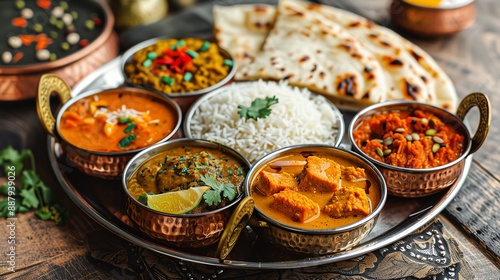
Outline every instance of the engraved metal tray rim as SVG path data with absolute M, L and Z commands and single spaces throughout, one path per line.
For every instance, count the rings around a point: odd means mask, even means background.
M 58 158 L 62 156 L 55 139 L 48 136 L 48 150 L 50 162 L 55 174 L 63 189 L 74 203 L 88 215 L 106 229 L 134 244 L 161 254 L 188 261 L 217 266 L 237 268 L 283 269 L 316 266 L 354 258 L 381 248 L 397 241 L 422 227 L 434 218 L 452 201 L 463 185 L 469 172 L 472 161 L 472 155 L 466 158 L 463 172 L 451 188 L 441 193 L 442 197 L 433 205 L 412 213 L 398 224 L 378 235 L 369 237 L 350 250 L 326 256 L 300 256 L 296 259 L 289 260 L 263 261 L 254 261 L 227 259 L 221 262 L 218 258 L 196 254 L 169 247 L 154 241 L 138 231 L 134 231 L 115 216 L 109 216 L 101 209 L 103 205 L 97 205 L 95 201 L 88 200 L 79 192 L 65 174 L 64 167 L 59 164 Z M 79 83 L 73 90 L 72 94 L 76 95 L 90 89 L 101 89 L 119 86 L 124 80 L 119 67 L 120 56 L 104 65 Z

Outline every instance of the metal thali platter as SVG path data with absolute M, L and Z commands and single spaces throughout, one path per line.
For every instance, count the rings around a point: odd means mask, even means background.
M 472 162 L 472 156 L 466 157 L 464 171 L 449 189 L 424 198 L 410 198 L 388 197 L 386 204 L 379 217 L 376 225 L 368 237 L 350 250 L 330 255 L 299 255 L 280 251 L 262 239 L 249 226 L 243 231 L 229 256 L 222 262 L 215 255 L 216 245 L 195 249 L 186 249 L 169 247 L 150 238 L 132 226 L 125 211 L 125 196 L 120 180 L 107 180 L 90 177 L 76 170 L 66 159 L 55 139 L 48 136 L 48 152 L 52 167 L 63 189 L 74 203 L 93 219 L 112 233 L 138 246 L 178 259 L 209 265 L 234 268 L 285 269 L 316 266 L 354 258 L 389 245 L 414 232 L 433 220 L 453 199 L 460 190 L 465 181 Z M 138 32 L 137 36 L 157 37 L 158 35 L 177 37 L 181 36 L 210 37 L 211 28 L 210 17 L 211 5 L 203 5 L 168 18 L 163 23 L 167 28 L 161 31 L 157 25 L 148 32 Z M 121 70 L 121 58 L 118 57 L 104 65 L 85 78 L 73 88 L 73 96 L 89 90 L 114 88 L 123 85 L 125 80 Z M 340 109 L 347 127 L 355 112 Z M 205 22 L 190 22 L 187 26 L 183 24 L 190 13 L 194 13 L 195 20 Z M 350 147 L 346 134 L 341 146 L 345 148 Z M 181 26 L 179 30 L 172 30 L 171 26 Z M 162 31 L 162 35 L 154 33 Z
M 184 260 L 210 265 L 239 268 L 283 269 L 315 266 L 350 259 L 381 248 L 397 241 L 422 227 L 436 217 L 453 199 L 462 187 L 470 168 L 472 161 L 472 155 L 465 160 L 464 171 L 454 184 L 449 189 L 434 195 L 422 198 L 409 198 L 389 197 L 375 227 L 366 239 L 349 251 L 324 256 L 296 255 L 276 250 L 266 242 L 258 237 L 254 231 L 248 227 L 241 235 L 233 250 L 226 260 L 222 262 L 214 256 L 217 247 L 211 246 L 206 248 L 187 250 L 180 248 L 168 247 L 149 238 L 131 225 L 125 211 L 125 196 L 120 180 L 107 180 L 90 177 L 78 171 L 66 160 L 54 138 L 48 137 L 48 144 L 49 159 L 56 175 L 64 190 L 75 204 L 93 219 L 107 229 L 118 236 L 138 246 L 169 256 Z M 120 86 L 124 80 L 120 68 L 120 59 L 116 58 L 105 65 L 83 80 L 73 89 L 73 96 L 91 89 L 102 89 Z M 354 112 L 342 111 L 347 125 Z M 347 148 L 349 143 L 344 141 L 342 145 Z

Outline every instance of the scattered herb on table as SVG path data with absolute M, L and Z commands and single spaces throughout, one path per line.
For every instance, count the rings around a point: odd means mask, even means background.
M 236 196 L 235 186 L 231 183 L 220 183 L 216 182 L 215 178 L 208 175 L 206 175 L 200 178 L 207 186 L 211 187 L 211 189 L 207 191 L 202 195 L 206 203 L 211 206 L 216 205 L 222 202 L 222 196 L 232 201 Z
M 57 224 L 65 224 L 69 219 L 69 212 L 57 203 L 56 196 L 51 188 L 45 185 L 36 172 L 34 156 L 30 150 L 23 150 L 19 152 L 10 146 L 0 151 L 0 177 L 6 176 L 7 180 L 0 187 L 0 194 L 6 197 L 0 201 L 0 217 L 7 218 L 14 217 L 16 213 L 36 210 L 36 216 L 43 220 L 52 220 Z M 29 159 L 30 168 L 25 168 L 25 163 Z
M 271 97 L 266 97 L 265 99 L 257 98 L 252 102 L 250 108 L 243 105 L 238 105 L 238 109 L 239 109 L 238 113 L 242 118 L 258 120 L 256 119 L 260 118 L 264 118 L 270 115 L 271 111 L 270 106 L 278 103 L 278 98 L 274 97 L 270 98 Z

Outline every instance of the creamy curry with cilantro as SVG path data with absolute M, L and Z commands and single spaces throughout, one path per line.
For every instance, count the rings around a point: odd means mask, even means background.
M 117 152 L 138 149 L 156 143 L 169 135 L 178 123 L 178 116 L 176 111 L 164 101 L 153 96 L 130 92 L 121 89 L 117 89 L 99 93 L 79 100 L 70 106 L 62 115 L 59 129 L 61 136 L 73 145 L 83 149 L 100 152 Z
M 218 150 L 201 147 L 194 147 L 184 146 L 175 148 L 155 155 L 139 166 L 135 171 L 128 184 L 128 190 L 131 196 L 146 204 L 147 204 L 147 195 L 186 190 L 192 187 L 210 186 L 211 188 L 204 193 L 200 204 L 188 213 L 198 213 L 210 211 L 224 206 L 228 203 L 236 198 L 240 193 L 240 188 L 248 171 L 246 166 L 233 157 Z

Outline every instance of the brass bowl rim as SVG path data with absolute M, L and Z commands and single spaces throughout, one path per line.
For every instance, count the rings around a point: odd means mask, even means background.
M 356 153 L 342 148 L 328 145 L 318 144 L 299 144 L 285 147 L 272 152 L 261 158 L 257 162 L 253 164 L 245 179 L 244 184 L 245 196 L 251 196 L 250 191 L 252 179 L 256 174 L 254 174 L 260 167 L 270 161 L 283 155 L 291 154 L 299 152 L 302 150 L 313 149 L 319 149 L 342 154 L 355 158 L 365 164 L 364 168 L 369 167 L 376 176 L 379 181 L 380 195 L 380 200 L 378 204 L 369 215 L 353 223 L 348 224 L 344 226 L 327 229 L 316 230 L 312 229 L 305 229 L 284 224 L 275 220 L 264 213 L 255 204 L 255 208 L 254 212 L 257 212 L 260 217 L 274 226 L 293 233 L 308 235 L 329 235 L 352 231 L 364 225 L 374 219 L 376 220 L 386 203 L 388 192 L 385 179 L 381 173 L 370 161 Z
M 231 89 L 231 87 L 247 87 L 251 84 L 257 81 L 245 81 L 243 82 L 235 82 L 221 87 L 201 97 L 194 102 L 190 107 L 186 114 L 184 119 L 183 130 L 187 138 L 192 138 L 193 136 L 190 127 L 191 122 L 194 115 L 202 104 L 209 101 L 214 96 Z M 344 136 L 345 130 L 345 122 L 343 116 L 341 112 L 334 103 L 324 96 L 313 91 L 309 90 L 313 96 L 321 96 L 323 99 L 330 107 L 338 117 L 338 129 L 337 135 L 334 146 L 338 147 L 342 142 Z M 278 83 L 279 82 L 273 81 L 265 81 L 268 82 Z M 298 87 L 302 89 L 304 88 Z
M 153 45 L 160 41 L 170 39 L 174 39 L 178 40 L 190 38 L 201 40 L 205 40 L 205 39 L 193 37 L 177 38 L 165 36 L 166 37 L 157 37 L 146 40 L 135 45 L 130 48 L 123 53 L 120 58 L 120 66 L 124 81 L 127 85 L 152 91 L 162 94 L 167 95 L 174 98 L 190 97 L 199 96 L 217 89 L 231 81 L 235 75 L 237 70 L 237 63 L 233 56 L 226 50 L 220 46 L 215 42 L 208 40 L 211 44 L 215 44 L 218 48 L 222 55 L 229 59 L 233 60 L 233 65 L 231 69 L 227 75 L 223 79 L 211 86 L 194 91 L 190 92 L 180 93 L 167 93 L 159 91 L 151 87 L 142 86 L 131 82 L 128 76 L 125 72 L 125 67 L 135 53 L 140 50 Z
M 223 207 L 211 211 L 192 214 L 172 214 L 159 211 L 150 208 L 133 197 L 128 190 L 128 180 L 135 170 L 137 168 L 151 157 L 161 152 L 167 151 L 173 148 L 181 146 L 187 146 L 206 147 L 218 150 L 223 150 L 229 152 L 229 155 L 235 158 L 243 164 L 249 171 L 251 166 L 250 162 L 242 155 L 237 151 L 220 143 L 202 139 L 179 138 L 166 142 L 158 143 L 143 150 L 130 159 L 126 165 L 122 174 L 122 186 L 128 200 L 145 210 L 161 216 L 180 218 L 197 218 L 215 214 L 227 210 L 237 204 L 243 198 L 244 192 L 243 181 L 240 187 L 241 189 L 237 197 L 232 201 Z
M 442 7 L 431 7 L 420 4 L 414 3 L 410 3 L 405 0 L 397 0 L 395 1 L 403 2 L 403 4 L 417 8 L 421 9 L 430 10 L 437 10 L 435 11 L 442 10 L 456 10 L 464 7 L 474 3 L 476 1 L 474 0 L 467 0 L 466 2 L 462 3 L 460 3 L 450 4 L 450 6 Z
M 36 72 L 46 71 L 68 65 L 81 59 L 89 55 L 106 42 L 113 32 L 114 21 L 114 16 L 111 10 L 105 1 L 91 0 L 85 0 L 89 2 L 93 2 L 102 9 L 103 14 L 104 13 L 106 25 L 104 27 L 101 33 L 98 37 L 87 46 L 63 58 L 52 61 L 16 66 L 17 65 L 4 66 L 0 66 L 0 79 L 2 75 L 15 74 L 13 75 L 22 74 L 26 74 Z
M 178 104 L 167 96 L 158 94 L 154 92 L 132 87 L 116 87 L 118 88 L 104 89 L 95 89 L 84 92 L 73 97 L 65 103 L 63 105 L 58 111 L 56 119 L 56 132 L 58 137 L 67 144 L 81 151 L 85 151 L 92 154 L 106 156 L 118 156 L 132 154 L 150 147 L 151 145 L 131 150 L 108 152 L 96 151 L 82 148 L 75 145 L 63 137 L 60 133 L 60 123 L 63 113 L 73 104 L 84 98 L 102 93 L 106 93 L 118 91 L 125 91 L 136 94 L 151 96 L 161 101 L 172 109 L 173 109 L 177 117 L 176 125 L 168 135 L 154 143 L 152 145 L 166 141 L 175 135 L 180 128 L 182 121 L 182 113 Z
M 359 154 L 364 157 L 377 166 L 399 172 L 407 173 L 420 174 L 440 171 L 446 169 L 455 165 L 466 158 L 470 153 L 472 143 L 472 139 L 469 131 L 464 122 L 461 120 L 454 114 L 444 109 L 427 103 L 404 100 L 397 100 L 393 101 L 387 101 L 369 106 L 357 113 L 352 119 L 348 129 L 348 136 L 353 149 Z M 430 111 L 435 115 L 434 111 L 438 111 L 443 114 L 436 117 L 440 118 L 442 121 L 444 116 L 448 120 L 453 120 L 453 122 L 449 121 L 446 122 L 447 124 L 458 125 L 464 133 L 464 143 L 466 144 L 461 155 L 455 160 L 442 165 L 430 168 L 408 168 L 390 165 L 372 158 L 362 151 L 356 144 L 354 140 L 353 132 L 356 128 L 354 126 L 358 120 L 364 119 L 375 114 L 386 111 L 400 111 L 402 107 L 408 108 L 415 107 L 425 110 Z M 395 107 L 399 109 L 390 109 Z

